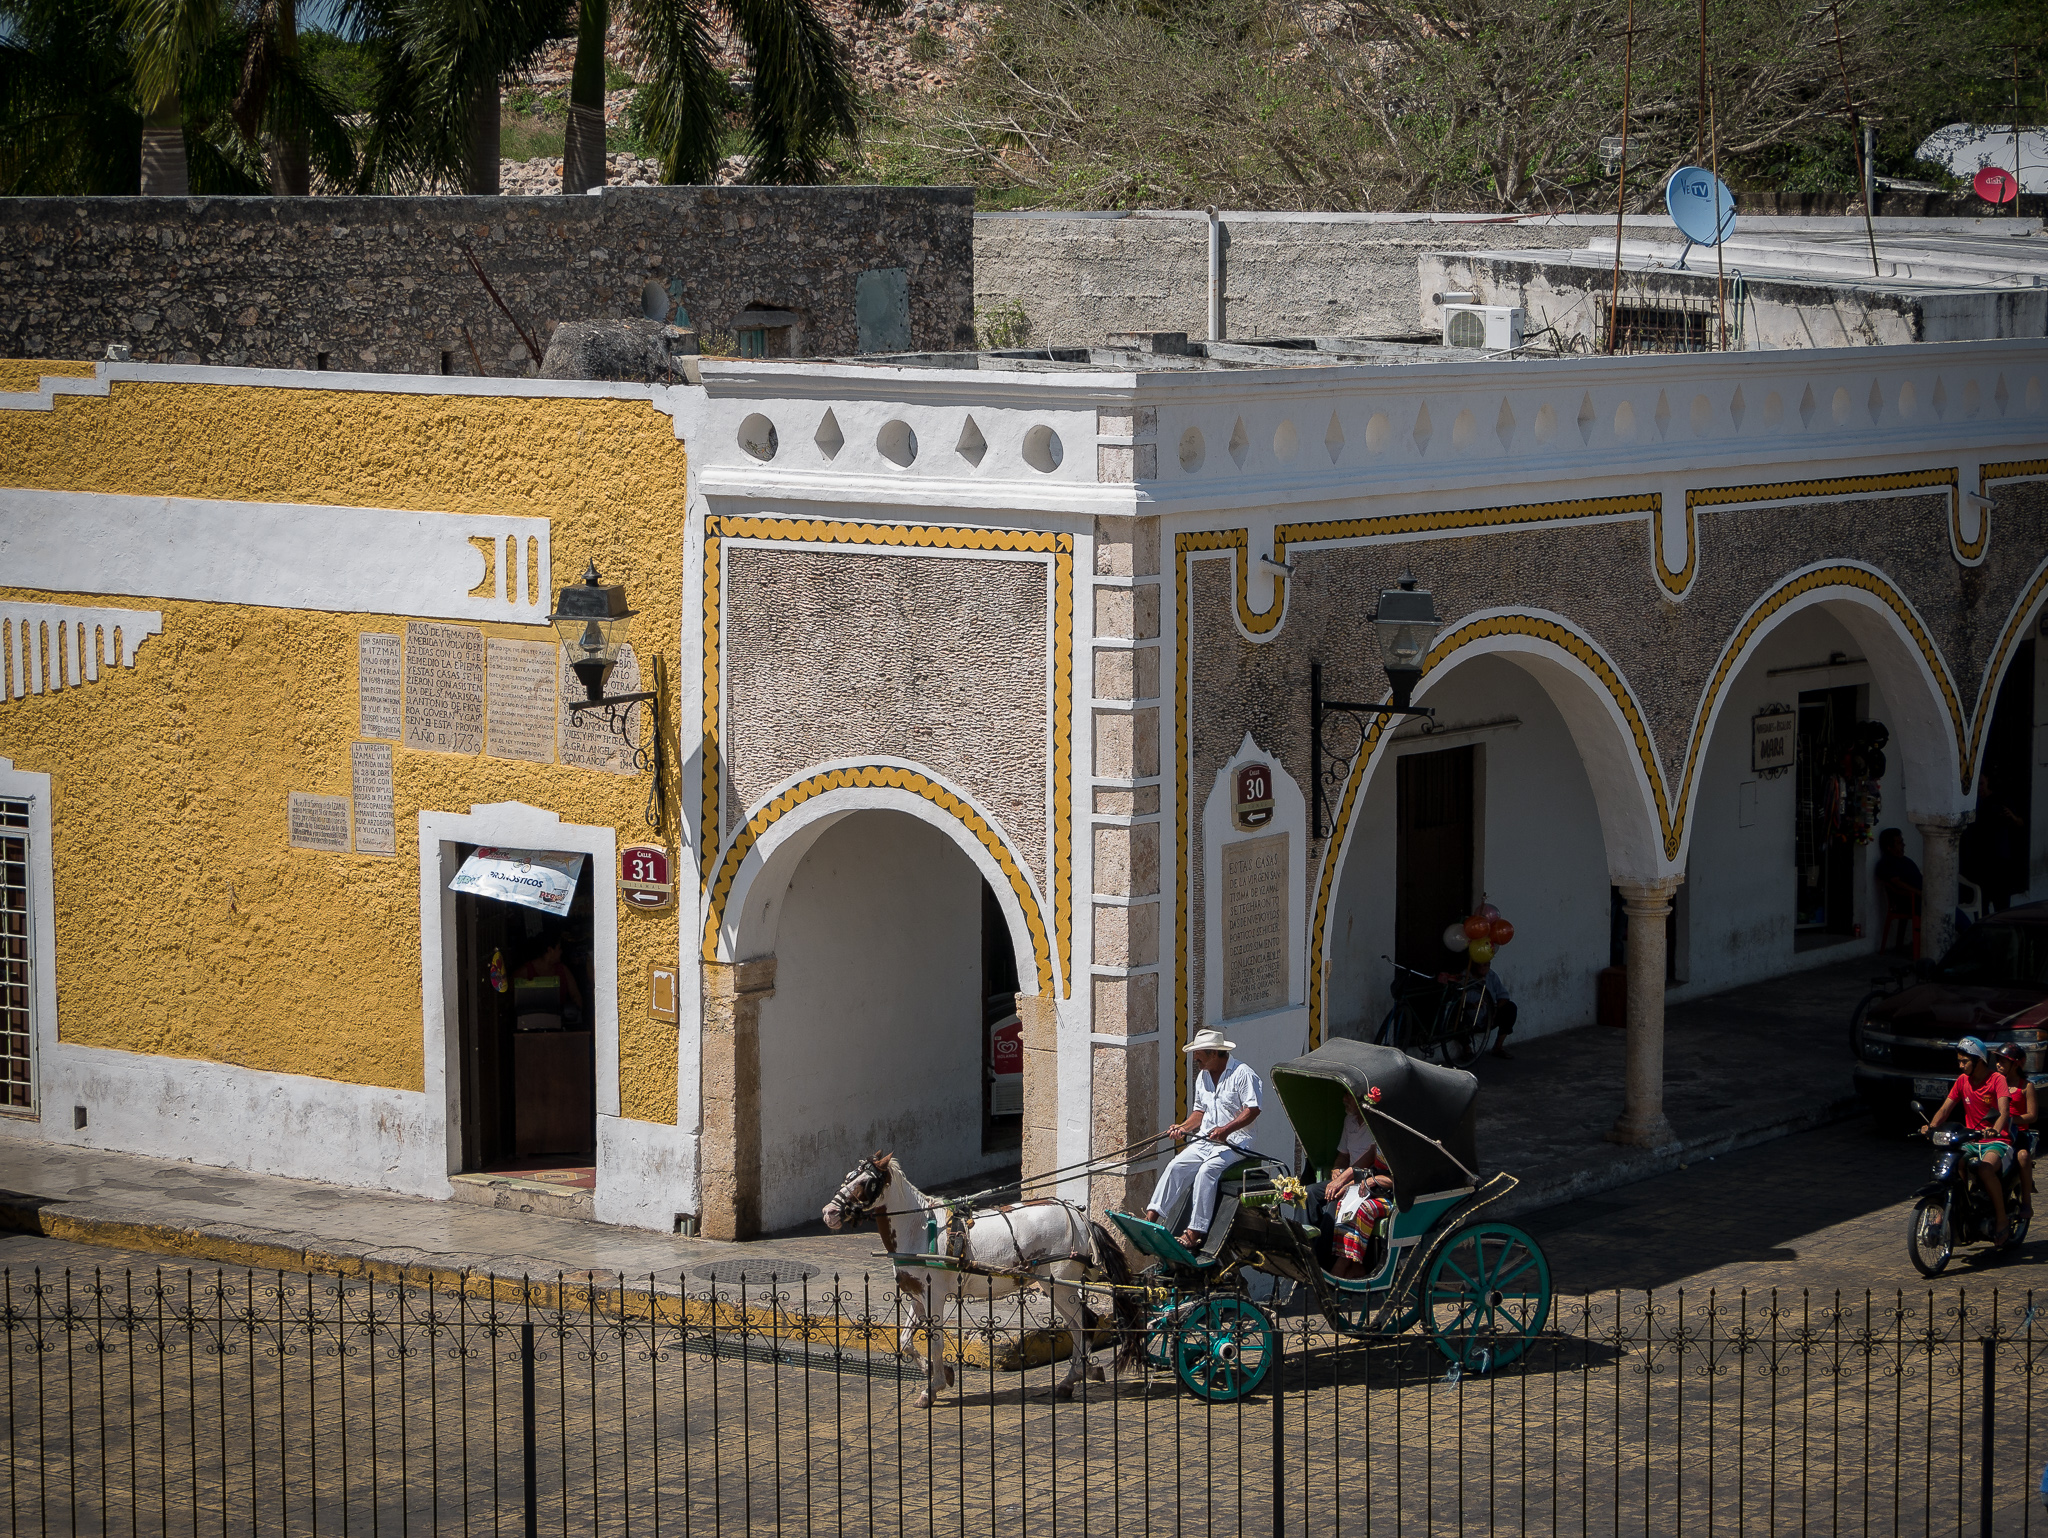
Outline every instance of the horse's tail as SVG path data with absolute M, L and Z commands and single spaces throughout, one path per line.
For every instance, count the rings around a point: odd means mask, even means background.
M 1089 1225 L 1101 1271 L 1110 1286 L 1119 1343 L 1113 1364 L 1119 1370 L 1137 1361 L 1142 1354 L 1147 1328 L 1145 1313 L 1137 1295 L 1131 1272 L 1121 1245 L 1102 1224 L 1091 1219 Z

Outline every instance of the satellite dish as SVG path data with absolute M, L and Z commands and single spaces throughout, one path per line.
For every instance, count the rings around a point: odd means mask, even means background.
M 1972 188 L 1978 197 L 1994 205 L 2010 201 L 2016 198 L 2019 184 L 2012 174 L 2000 167 L 1987 166 L 1976 173 L 1972 180 Z
M 1687 165 L 1674 172 L 1667 183 L 1666 202 L 1670 216 L 1687 241 L 1686 253 L 1681 253 L 1681 269 L 1692 245 L 1718 246 L 1732 233 L 1735 223 L 1735 199 L 1725 184 L 1708 170 Z

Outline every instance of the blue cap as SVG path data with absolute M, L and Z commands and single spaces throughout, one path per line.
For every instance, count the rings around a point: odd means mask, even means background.
M 1960 1039 L 1955 1046 L 1958 1051 L 1988 1063 L 1990 1059 L 1989 1051 L 1982 1040 L 1973 1036 L 1967 1036 Z

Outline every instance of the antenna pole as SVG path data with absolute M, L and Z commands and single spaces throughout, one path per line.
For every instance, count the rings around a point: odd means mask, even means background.
M 2013 217 L 2017 218 L 2019 214 L 2020 176 L 2020 146 L 2021 142 L 2020 127 L 2020 81 L 2017 44 L 2012 50 L 2013 60 L 2014 103 L 2013 108 L 2014 182 Z
M 1699 50 L 1695 156 L 1694 163 L 1698 164 L 1706 158 L 1709 120 L 1707 44 L 1707 0 L 1699 0 Z
M 1863 203 L 1873 276 L 1879 276 L 1879 270 L 1871 206 L 1874 201 L 1874 180 L 1866 177 L 1862 141 L 1860 117 L 1851 94 L 1839 22 L 1839 0 L 1831 0 L 1831 13 L 1847 109 L 1852 131 L 1852 146 L 1856 154 L 1858 183 L 1866 189 Z
M 1715 180 L 1714 193 L 1714 215 L 1717 224 L 1715 249 L 1717 265 L 1716 307 L 1718 340 L 1718 350 L 1728 350 L 1728 331 L 1725 310 L 1725 265 L 1723 248 L 1727 231 L 1721 227 L 1718 200 L 1724 185 L 1718 176 L 1718 129 L 1713 77 L 1708 73 L 1706 100 L 1712 168 Z M 1706 0 L 1701 0 L 1702 32 L 1702 61 L 1705 68 L 1706 33 L 1705 28 Z
M 1618 324 L 1618 304 L 1622 262 L 1623 215 L 1625 206 L 1626 172 L 1628 153 L 1628 129 L 1630 102 L 1630 83 L 1632 66 L 1633 0 L 1628 0 L 1624 74 L 1624 94 L 1622 108 L 1621 157 L 1617 196 L 1616 241 L 1607 343 L 1607 354 L 1614 354 Z

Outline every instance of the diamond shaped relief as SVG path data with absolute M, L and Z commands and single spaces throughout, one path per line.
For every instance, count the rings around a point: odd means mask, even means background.
M 1730 399 L 1729 412 L 1732 423 L 1739 430 L 1747 411 L 1745 398 L 1742 389 L 1738 386 Z
M 1666 392 L 1660 390 L 1657 406 L 1653 414 L 1653 420 L 1660 438 L 1666 435 L 1672 413 Z
M 1589 391 L 1583 395 L 1581 404 L 1576 420 L 1583 443 L 1588 442 L 1597 418 Z
M 1805 387 L 1798 409 L 1803 426 L 1809 426 L 1818 408 L 1812 388 L 1810 384 Z
M 1332 463 L 1337 463 L 1346 441 L 1337 415 L 1333 410 L 1324 439 L 1325 446 Z
M 1419 453 L 1426 453 L 1428 445 L 1433 435 L 1433 430 L 1427 406 L 1425 402 L 1419 409 L 1416 424 L 1411 435 Z
M 1516 420 L 1507 400 L 1503 397 L 1495 426 L 1496 435 L 1504 451 L 1510 447 L 1516 428 Z
M 1241 416 L 1235 422 L 1232 434 L 1228 442 L 1228 450 L 1233 460 L 1240 469 L 1245 464 L 1249 449 L 1249 437 Z
M 814 442 L 826 460 L 834 459 L 844 444 L 844 435 L 833 411 L 827 409 L 814 435 Z

